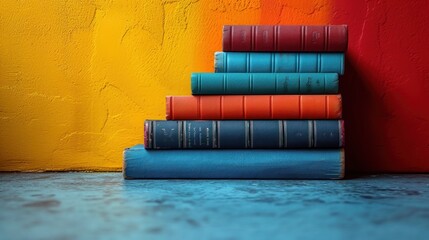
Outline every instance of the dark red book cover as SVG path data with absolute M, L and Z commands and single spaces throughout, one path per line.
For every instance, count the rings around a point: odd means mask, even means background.
M 223 27 L 223 51 L 228 52 L 273 52 L 271 51 L 282 52 L 296 51 L 305 52 L 344 52 L 347 50 L 348 36 L 348 30 L 347 25 L 322 25 L 318 26 L 304 25 L 227 25 Z

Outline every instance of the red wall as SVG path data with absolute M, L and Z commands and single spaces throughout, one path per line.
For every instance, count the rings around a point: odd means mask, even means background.
M 378 1 L 357 1 L 335 0 L 332 5 L 332 24 L 339 24 L 344 23 L 349 25 L 349 46 L 347 56 L 346 73 L 341 83 L 341 89 L 343 96 L 343 105 L 346 128 L 346 155 L 348 170 L 358 171 L 409 172 L 429 172 L 429 1 L 382 0 Z

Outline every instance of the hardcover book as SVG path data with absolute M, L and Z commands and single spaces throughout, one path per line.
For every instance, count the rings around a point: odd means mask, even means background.
M 334 94 L 338 93 L 338 74 L 334 73 L 192 73 L 191 78 L 191 84 L 192 94 L 199 95 L 197 94 L 207 95 L 216 94 L 220 95 L 235 94 Z
M 341 99 L 341 95 L 229 95 L 217 95 L 213 96 L 166 96 L 166 120 L 211 120 L 234 119 L 341 119 L 342 114 Z
M 215 72 L 224 73 L 243 73 L 247 72 L 254 73 L 267 73 L 271 72 L 280 73 L 337 73 L 343 76 L 344 70 L 344 53 L 274 53 L 266 52 L 262 53 L 254 52 L 215 52 Z
M 344 147 L 344 129 L 342 120 L 253 120 L 249 121 L 237 120 L 231 120 L 219 121 L 209 120 L 205 121 L 199 120 L 194 121 L 190 120 L 186 121 L 160 120 L 145 120 L 144 140 L 145 148 L 150 149 L 180 149 L 184 148 L 199 149 L 252 148 L 250 149 L 265 148 L 339 148 Z
M 348 36 L 348 30 L 347 25 L 329 25 L 321 26 L 299 25 L 227 25 L 223 27 L 223 51 L 228 52 L 274 52 L 328 52 L 343 52 L 347 50 Z
M 146 150 L 143 145 L 137 145 L 124 151 L 124 161 L 123 174 L 125 179 L 342 179 L 344 176 L 344 154 L 343 149 L 281 150 L 283 149 L 249 149 L 201 150 L 197 149 L 187 150 L 170 150 L 162 151 Z

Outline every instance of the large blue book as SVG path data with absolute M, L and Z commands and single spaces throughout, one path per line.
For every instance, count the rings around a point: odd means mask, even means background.
M 236 150 L 232 149 L 224 150 L 172 150 L 158 151 L 145 149 L 143 145 L 137 145 L 124 151 L 124 158 L 123 173 L 125 179 L 342 179 L 344 176 L 344 153 L 342 149 L 307 150 L 252 149 L 248 150 Z
M 344 129 L 342 120 L 243 120 L 225 120 L 221 121 L 209 120 L 187 120 L 183 121 L 167 120 L 146 120 L 144 133 L 145 147 L 148 149 L 179 149 L 183 148 L 196 149 L 237 148 L 235 149 L 250 148 L 254 149 L 269 148 L 339 148 L 344 147 Z
M 191 78 L 191 84 L 192 94 L 198 95 L 201 94 L 205 95 L 216 94 L 220 95 L 237 94 L 334 94 L 338 93 L 338 73 L 192 73 Z
M 245 72 L 258 73 L 266 73 L 270 72 L 281 73 L 337 73 L 343 76 L 344 72 L 344 53 L 287 53 L 267 52 L 263 53 L 255 52 L 215 52 L 215 72 L 224 73 L 241 73 Z

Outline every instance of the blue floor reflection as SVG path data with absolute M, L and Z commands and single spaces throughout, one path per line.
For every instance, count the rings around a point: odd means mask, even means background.
M 152 180 L 124 181 L 119 173 L 37 173 L 33 174 L 0 174 L 0 233 L 6 239 L 125 239 L 316 239 L 390 239 L 426 239 L 429 227 L 429 175 L 392 175 L 372 176 L 340 181 L 308 181 L 196 180 Z

